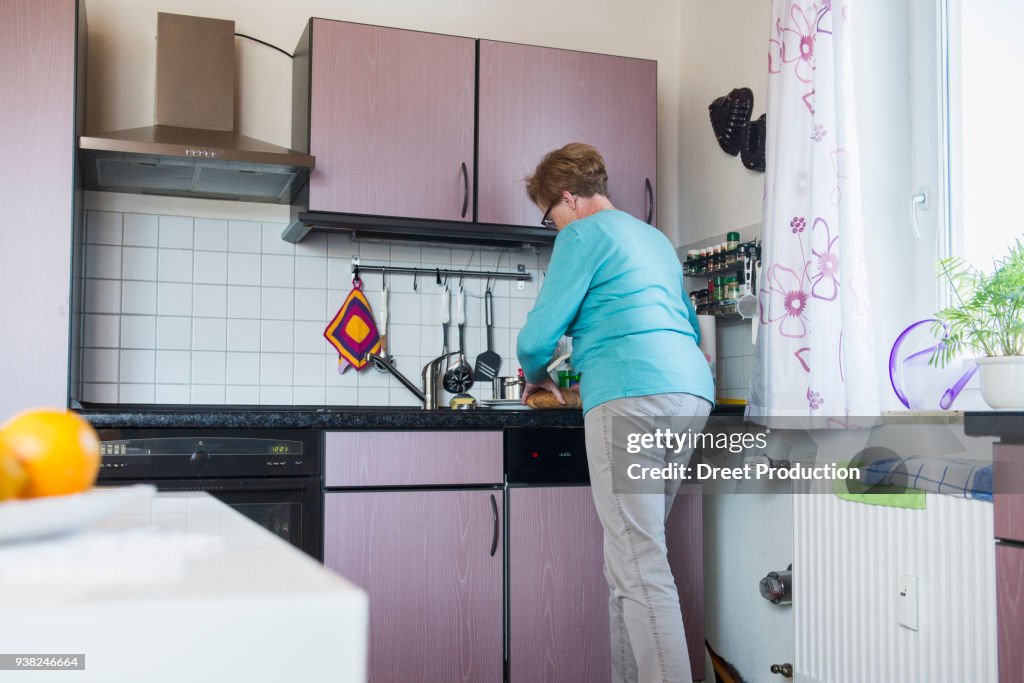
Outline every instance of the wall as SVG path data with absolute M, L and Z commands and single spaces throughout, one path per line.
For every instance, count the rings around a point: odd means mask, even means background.
M 286 3 L 258 0 L 86 0 L 89 28 L 87 131 L 97 132 L 152 124 L 155 53 L 156 12 L 161 11 L 234 19 L 237 31 L 255 36 L 291 52 L 308 18 L 314 16 L 436 32 L 654 59 L 658 61 L 659 114 L 658 213 L 662 228 L 671 239 L 677 238 L 679 173 L 678 114 L 679 91 L 679 3 L 675 0 L 640 0 L 628 4 L 611 0 L 563 0 L 555 4 L 538 0 L 478 2 L 467 0 L 426 3 L 410 0 L 370 3 L 353 0 L 296 0 Z M 238 129 L 242 133 L 286 146 L 290 143 L 291 62 L 280 53 L 240 38 L 236 46 L 239 70 L 237 89 Z
M 680 242 L 691 243 L 740 227 L 761 224 L 764 175 L 744 169 L 739 159 L 725 154 L 715 140 L 708 117 L 708 104 L 734 88 L 745 86 L 753 89 L 755 117 L 765 112 L 767 35 L 770 3 L 766 0 L 720 3 L 687 0 L 682 3 L 680 53 Z M 793 560 L 792 499 L 788 494 L 724 494 L 704 496 L 706 638 L 713 648 L 736 666 L 747 681 L 769 681 L 779 677 L 767 673 L 770 663 L 793 662 L 794 647 L 792 609 L 772 605 L 760 597 L 757 583 L 768 571 L 784 569 Z M 719 388 L 728 393 L 749 382 L 753 349 L 748 322 L 720 324 L 717 335 Z
M 361 405 L 418 405 L 417 399 L 388 374 L 369 369 L 338 374 L 338 356 L 322 333 L 350 290 L 352 256 L 367 264 L 512 270 L 521 262 L 535 278 L 520 290 L 515 282 L 499 281 L 493 284 L 494 347 L 504 359 L 501 374 L 516 374 L 515 338 L 537 294 L 541 272 L 550 252 L 506 251 L 353 241 L 342 235 L 313 234 L 297 246 L 280 240 L 283 223 L 95 210 L 87 214 L 84 278 L 84 320 L 81 399 L 103 403 Z M 389 346 L 399 370 L 418 383 L 420 367 L 441 351 L 439 290 L 433 277 L 414 280 L 412 275 L 389 274 L 390 302 Z M 483 280 L 465 280 L 469 363 L 484 349 Z M 381 275 L 365 273 L 364 287 L 371 306 L 379 306 Z M 490 398 L 490 387 L 481 384 L 472 391 L 479 398 Z M 449 336 L 452 351 L 459 347 L 454 323 Z

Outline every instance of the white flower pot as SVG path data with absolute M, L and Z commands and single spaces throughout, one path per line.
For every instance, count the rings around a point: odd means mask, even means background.
M 987 404 L 994 409 L 1024 409 L 1024 356 L 995 356 L 977 358 L 982 396 Z

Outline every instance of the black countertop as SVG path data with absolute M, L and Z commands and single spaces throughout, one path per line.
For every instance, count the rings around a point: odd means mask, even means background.
M 1019 442 L 1024 443 L 1024 411 L 969 411 L 964 413 L 964 432 L 970 436 L 994 436 L 1009 442 Z
M 390 407 L 244 406 L 177 406 L 122 405 L 118 406 L 88 406 L 78 410 L 97 428 L 148 429 L 159 428 L 212 429 L 443 429 L 502 429 L 508 427 L 576 427 L 584 425 L 582 412 L 577 410 L 482 409 L 457 411 L 448 409 L 428 411 L 417 408 Z M 720 406 L 712 414 L 742 414 L 742 406 Z

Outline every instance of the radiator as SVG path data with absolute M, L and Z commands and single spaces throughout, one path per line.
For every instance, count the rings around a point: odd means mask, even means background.
M 992 503 L 928 494 L 926 510 L 911 510 L 853 503 L 828 494 L 794 495 L 794 608 L 796 680 L 817 683 L 980 683 L 997 682 L 994 548 Z M 913 631 L 898 624 L 897 599 L 899 577 L 904 574 L 917 575 L 919 596 L 919 631 Z

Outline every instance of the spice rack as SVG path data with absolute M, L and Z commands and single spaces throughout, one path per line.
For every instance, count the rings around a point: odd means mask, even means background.
M 740 242 L 738 232 L 729 232 L 726 242 L 697 249 L 689 249 L 683 264 L 684 275 L 689 278 L 704 280 L 704 286 L 688 292 L 697 313 L 711 315 L 724 319 L 741 319 L 737 309 L 737 301 L 746 290 L 756 288 L 756 282 L 747 282 L 748 277 L 753 280 L 752 269 L 746 267 L 748 263 L 757 263 L 760 259 L 761 245 L 759 240 Z

